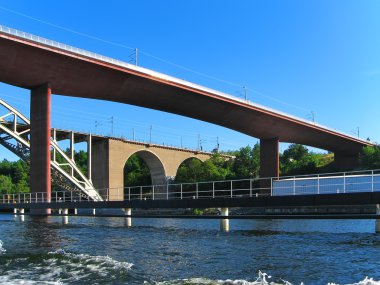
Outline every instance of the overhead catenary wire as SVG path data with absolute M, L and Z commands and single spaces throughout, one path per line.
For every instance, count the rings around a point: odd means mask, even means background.
M 248 90 L 263 97 L 265 97 L 278 103 L 305 111 L 310 111 L 305 108 L 284 101 L 274 97 L 268 95 L 258 91 L 243 84 L 230 81 L 223 79 L 201 72 L 195 70 L 162 58 L 145 51 L 138 49 L 139 53 L 159 61 L 178 68 L 206 78 L 227 84 L 235 87 L 244 88 L 248 91 Z M 132 51 L 136 53 L 135 63 L 137 66 L 137 48 L 126 45 L 118 42 L 112 41 L 96 36 L 81 32 L 76 30 L 52 23 L 48 21 L 44 20 L 7 8 L 3 6 L 0 6 L 1 10 L 44 24 L 61 30 L 81 36 L 111 45 L 127 49 Z

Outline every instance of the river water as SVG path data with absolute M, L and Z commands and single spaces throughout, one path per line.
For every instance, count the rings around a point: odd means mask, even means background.
M 220 231 L 218 220 L 144 219 L 134 219 L 132 227 L 127 227 L 125 218 L 69 217 L 69 224 L 64 224 L 61 217 L 51 217 L 44 219 L 38 219 L 26 216 L 24 221 L 10 214 L 2 214 L 0 218 L 0 284 L 199 284 L 380 284 L 380 235 L 374 234 L 374 220 L 230 220 L 230 232 Z

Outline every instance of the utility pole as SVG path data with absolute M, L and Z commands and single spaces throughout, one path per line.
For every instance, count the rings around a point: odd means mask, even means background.
M 182 135 L 181 138 L 181 148 L 183 148 L 183 144 Z
M 219 152 L 219 146 L 220 148 L 219 142 L 219 138 L 217 136 L 217 152 Z
M 151 145 L 152 141 L 152 125 L 150 125 L 150 133 L 149 137 L 150 135 L 149 142 Z
M 101 121 L 99 121 L 95 120 L 95 133 L 97 134 L 98 125 L 99 127 L 101 125 Z
M 133 133 L 133 141 L 135 141 L 135 128 L 132 129 Z
M 111 124 L 111 136 L 115 135 L 114 134 L 114 116 L 111 116 L 111 120 L 110 118 Z
M 135 65 L 138 66 L 138 48 L 135 48 Z
M 198 138 L 197 149 L 200 150 L 200 136 L 198 133 Z
M 243 86 L 244 92 L 244 97 L 247 102 L 247 90 L 246 86 Z

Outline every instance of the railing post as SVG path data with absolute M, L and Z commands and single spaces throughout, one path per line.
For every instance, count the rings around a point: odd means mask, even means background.
M 183 184 L 180 184 L 180 198 L 182 201 L 183 197 Z
M 296 192 L 295 187 L 295 175 L 293 178 L 293 194 L 294 196 Z
M 196 183 L 196 197 L 198 200 L 199 196 L 199 185 L 197 181 Z
M 73 202 L 73 192 L 71 190 L 70 195 L 71 193 L 70 198 L 70 202 Z
M 372 177 L 371 178 L 371 192 L 374 192 L 374 172 L 372 169 L 371 173 Z
M 120 190 L 119 192 L 119 186 L 117 189 L 117 200 L 120 200 L 120 192 L 119 194 Z
M 252 179 L 250 179 L 249 188 L 249 197 L 252 197 Z
M 271 195 L 272 197 L 273 195 L 273 177 L 271 177 L 270 185 L 271 189 L 270 188 L 271 192 L 270 191 Z
M 152 200 L 156 200 L 154 199 L 155 193 L 155 187 L 153 184 L 152 192 L 153 196 L 152 194 Z
M 142 200 L 142 186 L 140 186 L 140 200 Z
M 318 173 L 317 178 L 317 194 L 320 194 L 320 176 Z
M 128 187 L 128 199 L 130 202 L 131 198 L 131 187 Z
M 166 187 L 166 200 L 169 200 L 169 185 L 167 182 Z
M 346 191 L 346 174 L 344 171 L 343 178 L 343 193 L 347 192 Z
M 232 199 L 233 195 L 233 182 L 231 179 L 230 184 L 230 196 Z
M 212 190 L 213 198 L 215 198 L 215 182 L 212 182 Z

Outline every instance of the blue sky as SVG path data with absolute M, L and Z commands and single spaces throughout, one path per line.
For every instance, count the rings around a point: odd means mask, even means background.
M 311 119 L 313 114 L 316 122 L 356 136 L 359 128 L 361 138 L 380 141 L 380 1 L 298 1 L 242 0 L 238 1 L 204 0 L 180 1 L 171 0 L 107 1 L 8 1 L 0 0 L 0 24 L 122 60 L 129 61 L 134 47 L 139 49 L 139 65 L 231 94 L 235 96 L 244 96 L 243 86 L 247 87 L 248 96 L 251 101 L 306 119 Z M 151 124 L 153 142 L 180 146 L 182 137 L 183 147 L 197 148 L 198 133 L 206 151 L 214 148 L 218 137 L 222 149 L 236 149 L 242 146 L 252 145 L 258 140 L 218 126 L 161 112 L 120 104 L 58 96 L 53 96 L 53 126 L 111 135 L 113 118 L 115 135 L 131 138 L 134 128 L 136 140 L 148 140 Z M 0 83 L 0 97 L 28 114 L 29 91 Z M 2 157 L 11 157 L 5 151 L 1 150 Z

